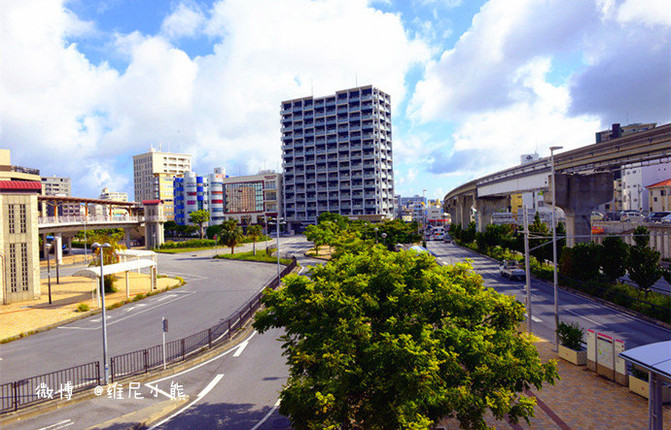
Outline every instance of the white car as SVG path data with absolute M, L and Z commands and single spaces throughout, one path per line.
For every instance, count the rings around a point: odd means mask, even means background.
M 661 218 L 660 222 L 665 223 L 671 223 L 671 215 L 664 216 L 666 217 Z

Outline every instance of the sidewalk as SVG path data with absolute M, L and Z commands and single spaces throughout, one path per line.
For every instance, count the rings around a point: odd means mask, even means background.
M 487 426 L 502 429 L 510 428 L 519 429 L 614 429 L 648 429 L 648 400 L 632 393 L 627 389 L 590 371 L 584 366 L 575 366 L 559 359 L 557 353 L 552 351 L 552 342 L 541 340 L 535 343 L 543 362 L 554 359 L 558 362 L 558 372 L 561 378 L 554 386 L 544 385 L 541 391 L 532 389 L 531 394 L 536 397 L 537 404 L 534 409 L 534 417 L 530 419 L 530 425 L 523 421 L 514 426 L 505 421 L 497 421 L 488 413 Z M 664 428 L 671 428 L 671 404 L 664 405 Z M 447 429 L 459 429 L 459 422 L 453 418 L 442 423 Z
M 23 334 L 27 335 L 36 331 L 40 331 L 55 325 L 60 325 L 70 320 L 84 317 L 99 309 L 97 298 L 92 293 L 95 287 L 93 280 L 81 277 L 60 276 L 60 284 L 56 284 L 55 276 L 52 276 L 51 288 L 52 292 L 52 304 L 48 304 L 48 283 L 46 279 L 41 279 L 41 299 L 0 306 L 0 340 L 6 339 Z M 129 295 L 131 300 L 139 293 L 145 294 L 150 291 L 150 279 L 148 274 L 129 273 Z M 126 299 L 125 279 L 123 274 L 119 274 L 115 286 L 119 291 L 105 296 L 107 306 L 122 302 Z M 173 278 L 157 278 L 157 289 L 161 290 L 179 285 L 179 281 Z M 85 312 L 75 312 L 81 302 L 90 306 L 91 311 Z

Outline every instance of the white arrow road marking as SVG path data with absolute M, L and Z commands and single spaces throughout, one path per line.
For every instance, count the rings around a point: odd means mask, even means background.
M 152 430 L 156 428 L 169 421 L 178 415 L 187 410 L 194 405 L 199 401 L 213 389 L 219 381 L 223 378 L 224 374 L 217 374 L 213 379 L 197 396 L 195 400 L 183 408 L 151 427 L 149 430 Z
M 274 406 L 251 430 L 256 430 L 266 421 L 267 421 L 277 408 L 279 407 L 280 403 L 280 399 L 278 399 Z
M 157 301 L 161 301 L 166 299 L 176 297 L 176 295 L 174 294 L 170 294 L 166 296 L 163 296 L 157 299 Z
M 40 429 L 38 430 L 55 430 L 60 429 L 74 425 L 74 421 L 73 423 L 71 419 L 68 419 L 63 421 L 47 426 Z
M 147 304 L 136 304 L 131 306 L 126 309 L 126 312 L 130 312 L 135 309 L 141 307 L 147 306 Z
M 253 331 L 251 335 L 244 341 L 239 345 L 237 350 L 233 355 L 233 357 L 239 357 L 249 343 L 249 342 L 257 332 Z

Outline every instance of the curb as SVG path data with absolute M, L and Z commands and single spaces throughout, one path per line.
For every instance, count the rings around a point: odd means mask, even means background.
M 148 373 L 120 379 L 114 382 L 124 381 L 132 378 L 134 382 L 150 382 L 155 379 L 175 374 L 208 360 L 220 354 L 225 350 L 233 348 L 242 342 L 251 330 L 251 319 L 234 334 L 230 340 L 214 348 L 186 360 L 171 364 L 166 370 L 160 369 Z M 59 409 L 99 397 L 94 394 L 91 389 L 74 395 L 71 400 L 56 400 L 27 407 L 14 412 L 10 412 L 0 417 L 0 427 L 16 423 Z M 173 400 L 169 400 L 174 407 L 170 408 L 161 408 L 162 414 L 153 411 L 155 405 L 115 418 L 104 423 L 110 425 L 129 415 L 141 416 L 141 412 L 149 409 L 150 417 L 143 420 L 140 426 L 135 425 L 131 428 L 143 428 L 161 419 L 183 404 Z M 100 424 L 91 428 L 103 428 Z
M 635 311 L 621 306 L 598 297 L 595 297 L 583 292 L 566 286 L 558 285 L 558 289 L 602 305 L 639 319 L 650 324 L 669 330 L 671 330 L 671 324 L 660 321 Z M 497 262 L 499 261 L 487 255 L 482 254 L 467 247 L 453 243 L 459 247 L 474 252 L 483 257 L 493 262 Z M 531 278 L 543 284 L 547 287 L 554 288 L 554 285 L 545 280 L 532 275 Z
M 145 429 L 169 414 L 176 409 L 182 406 L 189 401 L 189 398 L 181 400 L 167 400 L 146 408 L 138 410 L 104 422 L 87 428 L 87 430 L 114 428 L 119 428 L 125 424 L 134 424 L 128 429 Z

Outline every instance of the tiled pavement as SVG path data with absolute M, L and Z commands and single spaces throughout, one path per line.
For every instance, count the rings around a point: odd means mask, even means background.
M 487 426 L 500 429 L 556 429 L 560 428 L 583 429 L 648 429 L 647 411 L 649 406 L 647 400 L 628 391 L 628 389 L 597 375 L 583 366 L 574 366 L 558 358 L 552 350 L 552 343 L 542 340 L 536 343 L 543 362 L 554 358 L 558 363 L 558 371 L 561 378 L 554 386 L 546 385 L 540 390 L 531 390 L 538 400 L 534 412 L 534 417 L 530 419 L 530 423 L 523 422 L 515 426 L 503 421 L 496 421 L 490 414 L 487 418 Z M 664 408 L 664 428 L 671 429 L 671 405 L 667 404 Z M 459 429 L 459 423 L 454 419 L 443 423 L 447 429 Z M 540 405 L 540 401 L 545 406 L 545 410 Z

